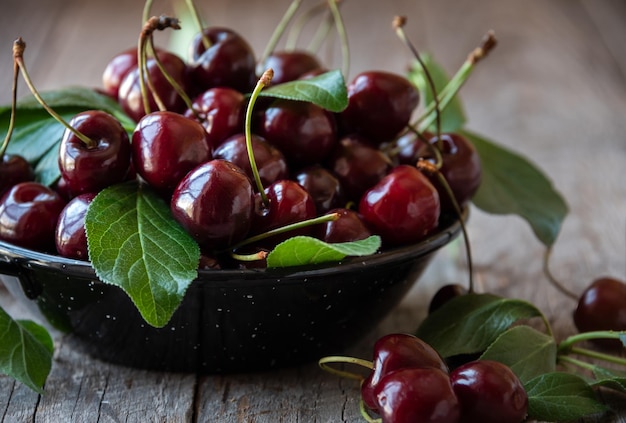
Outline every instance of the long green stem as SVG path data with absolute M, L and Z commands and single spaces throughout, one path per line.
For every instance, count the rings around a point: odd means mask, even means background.
M 333 18 L 337 32 L 340 38 L 341 49 L 342 53 L 342 71 L 345 78 L 348 78 L 350 69 L 350 59 L 349 44 L 347 34 L 341 13 L 337 4 L 339 0 L 328 0 L 328 2 Z
M 287 38 L 285 44 L 285 50 L 289 51 L 294 50 L 297 46 L 299 38 L 304 27 L 310 21 L 319 14 L 324 11 L 327 3 L 323 1 L 315 5 L 299 16 L 294 22 L 290 30 L 287 35 Z
M 204 25 L 201 18 L 196 6 L 195 5 L 193 0 L 186 0 L 187 6 L 192 16 L 199 31 L 203 45 L 205 49 L 209 49 L 211 46 L 211 42 L 207 35 L 204 32 Z
M 590 331 L 588 332 L 584 332 L 573 335 L 562 341 L 559 345 L 559 351 L 562 351 L 566 352 L 572 349 L 573 345 L 580 342 L 597 339 L 613 339 L 620 340 L 624 337 L 626 337 L 626 331 Z
M 558 290 L 566 296 L 574 300 L 574 301 L 578 301 L 579 296 L 565 287 L 552 273 L 549 266 L 549 262 L 551 255 L 551 248 L 547 248 L 544 254 L 543 267 L 543 271 L 546 276 L 551 284 Z
M 299 7 L 302 1 L 303 0 L 293 0 L 283 16 L 281 20 L 277 26 L 259 60 L 259 65 L 260 69 L 264 68 L 265 61 L 274 50 L 277 44 L 285 30 L 288 24 L 291 20 Z
M 574 347 L 570 350 L 571 353 L 584 356 L 598 360 L 606 361 L 607 362 L 617 364 L 622 366 L 626 366 L 626 358 L 619 357 L 614 355 L 604 353 L 584 348 Z
M 306 48 L 309 52 L 316 53 L 320 50 L 323 43 L 328 37 L 333 25 L 333 20 L 332 13 L 328 13 L 321 22 L 308 44 Z
M 361 366 L 369 370 L 373 370 L 373 362 L 353 357 L 341 356 L 328 356 L 322 358 L 318 361 L 318 365 L 324 370 L 330 373 L 343 377 L 360 381 L 364 379 L 362 375 L 342 370 L 336 369 L 328 364 L 353 364 Z
M 13 132 L 15 124 L 16 111 L 17 95 L 17 90 L 19 71 L 19 67 L 18 63 L 14 59 L 13 64 L 13 69 L 12 92 L 12 98 L 11 113 L 7 133 L 0 148 L 0 161 L 3 158 L 7 148 Z

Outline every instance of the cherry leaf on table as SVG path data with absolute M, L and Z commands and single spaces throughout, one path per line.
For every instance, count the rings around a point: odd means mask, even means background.
M 483 137 L 467 131 L 463 133 L 471 140 L 479 154 L 482 167 L 482 181 L 472 201 L 476 206 L 486 212 L 496 214 L 517 214 L 527 221 L 538 238 L 545 246 L 549 247 L 553 245 L 559 233 L 564 219 L 568 212 L 568 207 L 563 197 L 553 186 L 550 180 L 536 167 L 523 157 L 492 142 Z
M 331 262 L 337 262 L 348 256 L 364 256 L 374 254 L 380 247 L 382 239 L 378 236 L 374 235 L 363 240 L 343 243 L 327 243 L 315 238 L 304 236 L 295 236 L 277 245 L 267 256 L 267 266 L 271 268 L 295 266 L 326 263 Z
M 346 108 L 348 104 L 347 90 L 344 78 L 339 70 L 333 70 L 309 79 L 292 81 L 275 85 L 261 91 L 260 96 L 272 97 L 291 100 L 311 102 L 323 108 L 332 112 L 340 112 Z
M 418 329 L 416 335 L 434 348 L 444 357 L 450 357 L 455 355 L 476 353 L 485 351 L 498 337 L 514 323 L 521 319 L 536 317 L 543 317 L 542 313 L 533 305 L 525 301 L 504 298 L 490 294 L 469 294 L 454 298 L 443 305 L 425 319 Z
M 15 321 L 0 307 L 0 372 L 10 376 L 21 382 L 38 393 L 43 393 L 43 386 L 51 369 L 53 348 L 53 341 L 45 328 L 31 321 Z
M 498 361 L 509 366 L 523 383 L 539 375 L 555 371 L 557 358 L 557 345 L 553 337 L 540 332 L 531 327 L 524 325 L 520 325 L 511 328 L 502 333 L 486 350 L 479 359 Z
M 605 412 L 608 408 L 600 402 L 592 388 L 580 377 L 569 373 L 553 372 L 533 378 L 524 385 L 529 400 L 528 413 L 530 419 L 553 422 L 562 421 L 575 421 L 584 417 Z
M 99 193 L 89 206 L 86 217 L 89 256 L 98 277 L 103 281 L 121 287 L 130 297 L 146 322 L 156 327 L 164 327 L 180 304 L 188 286 L 196 278 L 200 252 L 197 244 L 172 217 L 168 205 L 155 193 L 143 184 L 129 182 L 107 188 Z

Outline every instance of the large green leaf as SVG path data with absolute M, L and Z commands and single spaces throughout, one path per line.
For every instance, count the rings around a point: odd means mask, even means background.
M 89 206 L 86 217 L 86 227 L 90 259 L 99 278 L 103 281 L 120 287 L 128 294 L 145 320 L 154 327 L 163 327 L 180 304 L 188 286 L 196 278 L 200 252 L 197 244 L 172 217 L 168 205 L 145 185 L 132 182 L 108 187 L 99 193 Z
M 18 380 L 39 393 L 43 393 L 43 386 L 50 371 L 52 362 L 53 344 L 52 340 L 46 329 L 31 321 L 15 321 L 0 307 L 0 371 Z
M 553 186 L 550 180 L 536 167 L 525 158 L 490 141 L 483 137 L 467 131 L 463 133 L 472 141 L 480 156 L 482 167 L 482 179 L 480 187 L 472 200 L 475 205 L 486 212 L 496 214 L 516 214 L 525 219 L 530 225 L 534 233 L 543 244 L 549 247 L 554 243 L 559 233 L 564 219 L 568 211 L 567 205 L 563 197 Z

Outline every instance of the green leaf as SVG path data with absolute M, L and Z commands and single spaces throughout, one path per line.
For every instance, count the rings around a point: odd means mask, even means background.
M 43 386 L 50 371 L 52 363 L 53 341 L 45 328 L 31 321 L 15 321 L 0 307 L 0 372 L 12 377 L 39 393 L 43 393 Z
M 103 281 L 120 287 L 128 294 L 145 320 L 154 327 L 163 327 L 180 304 L 188 286 L 196 278 L 200 252 L 197 244 L 172 217 L 168 205 L 145 185 L 132 182 L 108 187 L 99 193 L 89 206 L 86 217 L 86 227 L 90 260 L 99 278 Z
M 460 100 L 457 94 L 453 99 L 441 113 L 441 128 L 442 132 L 455 132 L 462 128 L 466 121 L 466 117 Z M 429 106 L 434 99 L 431 88 L 426 76 L 421 66 L 418 61 L 414 61 L 409 69 L 408 78 L 418 89 L 425 104 Z M 444 68 L 434 60 L 432 56 L 428 54 L 423 54 L 421 58 L 430 74 L 436 89 L 436 93 L 440 93 L 448 83 L 450 79 Z M 433 134 L 437 131 L 434 123 L 429 129 Z
M 479 208 L 489 213 L 498 214 L 517 214 L 526 220 L 539 240 L 548 247 L 554 243 L 559 233 L 564 219 L 568 211 L 567 204 L 561 195 L 556 191 L 551 182 L 541 171 L 523 157 L 492 142 L 478 135 L 465 131 L 464 134 L 472 141 L 480 156 L 482 167 L 482 182 L 472 201 Z
M 481 359 L 498 361 L 510 367 L 520 380 L 524 383 L 535 377 L 545 373 L 554 372 L 556 367 L 557 347 L 554 338 L 525 325 L 519 325 L 511 328 L 502 333 L 487 349 L 482 355 Z
M 485 351 L 510 325 L 521 319 L 536 317 L 543 317 L 540 311 L 533 305 L 524 301 L 504 298 L 489 294 L 471 294 L 457 297 L 447 302 L 424 320 L 418 329 L 416 335 L 432 346 L 444 357 L 481 352 Z
M 529 401 L 528 414 L 530 419 L 553 422 L 560 421 L 571 421 L 578 420 L 584 417 L 605 412 L 608 408 L 599 402 L 593 389 L 581 378 L 573 374 L 557 372 L 553 372 L 539 376 L 529 381 L 525 386 Z
M 598 366 L 593 366 L 593 373 L 595 380 L 591 384 L 591 386 L 596 387 L 601 386 L 623 392 L 626 392 L 626 373 Z
M 343 76 L 339 70 L 333 70 L 306 80 L 297 80 L 275 85 L 261 91 L 260 96 L 272 97 L 291 100 L 311 102 L 323 108 L 332 112 L 340 112 L 346 108 L 348 104 L 347 89 Z
M 327 243 L 315 238 L 304 236 L 299 236 L 293 237 L 277 245 L 267 256 L 267 267 L 272 268 L 327 263 L 328 262 L 337 262 L 348 256 L 364 256 L 373 254 L 380 248 L 381 242 L 380 237 L 374 235 L 363 240 L 343 243 Z

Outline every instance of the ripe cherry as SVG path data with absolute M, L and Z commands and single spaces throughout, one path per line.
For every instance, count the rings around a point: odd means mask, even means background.
M 29 249 L 49 252 L 54 250 L 55 243 L 54 238 L 57 221 L 60 213 L 65 206 L 65 201 L 53 190 L 37 182 L 23 182 L 15 185 L 5 193 L 0 202 L 0 240 Z
M 212 160 L 195 168 L 184 177 L 173 194 L 170 205 L 173 216 L 203 248 L 209 249 L 218 248 L 222 249 L 232 245 L 243 239 L 247 234 L 251 225 L 254 206 L 254 196 L 250 180 L 240 168 L 225 160 Z
M 324 214 L 332 209 L 345 206 L 346 202 L 343 188 L 338 178 L 329 170 L 320 165 L 312 165 L 297 172 L 293 179 L 306 189 L 313 198 L 316 205 L 317 214 Z
M 123 80 L 130 71 L 137 67 L 138 60 L 137 51 L 137 47 L 133 47 L 122 52 L 113 57 L 106 66 L 102 76 L 103 89 L 104 93 L 117 100 L 120 86 Z
M 31 165 L 24 157 L 14 154 L 5 154 L 2 155 L 2 160 L 0 163 L 0 197 L 12 187 L 18 183 L 34 180 L 35 175 Z
M 450 379 L 455 393 L 460 403 L 464 423 L 521 423 L 527 415 L 528 399 L 526 391 L 518 378 L 509 367 L 499 362 L 487 360 L 477 360 L 461 366 L 451 372 Z
M 316 57 L 312 54 L 306 51 L 300 50 L 295 50 L 291 51 L 280 51 L 272 53 L 266 60 L 264 67 L 273 69 L 274 73 L 272 80 L 272 84 L 279 84 L 299 79 L 306 74 L 320 70 L 322 66 Z
M 366 223 L 372 228 L 373 232 L 380 235 L 384 245 L 393 246 L 413 243 L 422 239 L 436 229 L 438 224 L 440 211 L 439 196 L 437 191 L 424 175 L 413 166 L 401 165 L 395 168 L 377 184 L 366 192 L 361 199 L 358 209 Z
M 314 227 L 314 236 L 325 242 L 330 243 L 351 242 L 365 239 L 372 235 L 370 230 L 366 226 L 356 211 L 343 208 L 331 209 L 327 214 L 333 213 L 337 213 L 339 216 L 337 220 L 326 222 L 319 224 Z
M 92 201 L 96 194 L 94 193 L 86 193 L 75 197 L 69 201 L 60 214 L 56 227 L 55 236 L 56 250 L 61 256 L 83 260 L 88 260 L 88 248 L 85 227 L 85 217 L 89 205 Z

